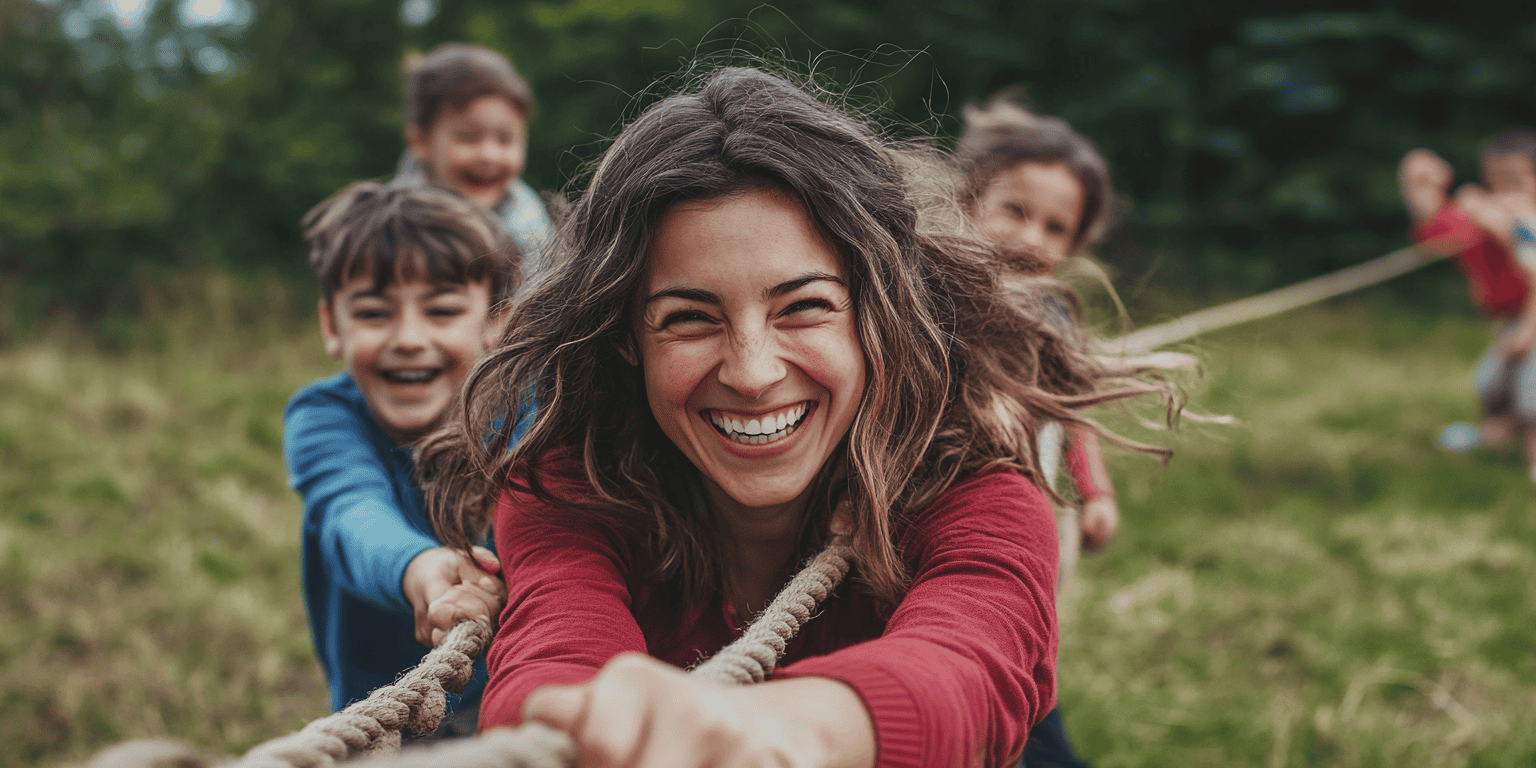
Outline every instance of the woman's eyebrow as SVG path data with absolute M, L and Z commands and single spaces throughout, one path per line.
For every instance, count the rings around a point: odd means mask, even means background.
M 779 284 L 764 291 L 764 299 L 773 299 L 792 292 L 811 283 L 819 281 L 830 281 L 846 288 L 846 281 L 832 274 L 821 272 L 812 272 Z
M 664 289 L 653 294 L 644 301 L 646 305 L 659 299 L 669 297 L 715 305 L 722 305 L 723 301 L 717 294 L 704 289 L 681 287 L 674 287 Z
M 792 292 L 808 284 L 819 281 L 830 281 L 846 288 L 846 282 L 833 274 L 821 272 L 811 272 L 766 289 L 763 294 L 765 299 L 773 299 Z M 715 293 L 704 289 L 678 286 L 663 289 L 646 298 L 645 304 L 667 297 L 676 298 L 719 306 L 725 302 Z

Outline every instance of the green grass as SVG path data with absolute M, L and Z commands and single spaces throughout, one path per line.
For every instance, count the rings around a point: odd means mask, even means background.
M 1379 295 L 1335 303 L 1206 337 L 1195 344 L 1208 373 L 1190 384 L 1194 411 L 1236 416 L 1235 427 L 1187 422 L 1169 439 L 1178 453 L 1166 468 L 1135 454 L 1111 456 L 1123 514 L 1122 534 L 1105 552 L 1083 559 L 1064 605 L 1060 698 L 1080 750 L 1098 766 L 1531 766 L 1536 750 L 1536 502 L 1523 462 L 1513 450 L 1448 456 L 1433 447 L 1438 428 L 1476 415 L 1466 373 L 1486 338 L 1473 317 L 1407 310 Z M 144 320 L 87 341 L 63 329 L 0 350 L 0 708 L 0 765 L 55 765 L 83 760 L 100 747 L 132 737 L 167 734 L 217 754 L 235 754 L 325 713 L 325 689 L 307 637 L 298 576 L 299 502 L 285 486 L 280 454 L 280 412 L 289 392 L 337 367 L 320 349 L 310 306 L 278 285 L 189 280 L 146 299 Z
M 1096 766 L 1530 766 L 1536 753 L 1536 576 L 1536 494 L 1517 450 L 1448 455 L 1434 447 L 1441 426 L 1477 417 L 1467 373 L 1486 340 L 1486 328 L 1473 318 L 1417 316 L 1378 299 L 1340 302 L 1210 336 L 1196 343 L 1208 375 L 1192 386 L 1196 411 L 1235 416 L 1238 426 L 1188 424 L 1171 439 L 1178 453 L 1167 469 L 1130 455 L 1111 459 L 1122 504 L 1123 534 L 1102 554 L 1084 558 L 1066 599 L 1060 668 L 1064 714 L 1078 747 Z
M 0 765 L 48 765 L 83 759 L 103 745 L 147 734 L 169 734 L 217 752 L 237 752 L 325 713 L 324 684 L 307 636 L 298 569 L 300 506 L 286 484 L 281 458 L 281 412 L 288 395 L 301 384 L 334 369 L 305 315 L 291 319 L 304 304 L 278 284 L 237 285 L 226 279 L 191 280 L 150 300 L 206 292 L 206 298 L 150 308 L 151 320 L 103 339 L 59 329 L 42 339 L 0 351 L 0 623 L 0 679 Z

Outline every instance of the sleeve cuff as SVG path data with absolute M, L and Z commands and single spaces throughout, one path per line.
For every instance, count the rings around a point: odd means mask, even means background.
M 859 658 L 841 658 L 834 654 L 803 660 L 776 672 L 774 679 L 786 679 L 798 677 L 824 677 L 837 680 L 850 686 L 861 698 L 874 723 L 877 749 L 876 768 L 924 768 L 927 762 L 923 757 L 922 727 L 913 695 L 903 683 L 882 667 Z

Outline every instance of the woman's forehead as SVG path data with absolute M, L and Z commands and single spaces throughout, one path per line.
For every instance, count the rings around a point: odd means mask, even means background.
M 651 239 L 641 292 L 647 296 L 673 282 L 697 282 L 748 281 L 754 284 L 774 284 L 810 273 L 827 274 L 846 286 L 848 272 L 838 249 L 828 239 L 798 199 L 780 190 L 771 188 L 749 190 L 725 196 L 674 203 L 659 218 Z

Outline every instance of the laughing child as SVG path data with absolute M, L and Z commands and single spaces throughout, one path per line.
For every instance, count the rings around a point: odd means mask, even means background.
M 485 47 L 448 42 L 410 60 L 407 65 L 408 124 L 405 132 L 408 150 L 396 178 L 397 183 L 428 184 L 452 191 L 495 215 L 524 256 L 521 267 L 525 280 L 534 280 L 548 268 L 547 257 L 554 229 L 541 198 L 521 177 L 527 157 L 528 123 L 536 107 L 530 87 L 505 56 Z
M 993 242 L 1014 274 L 1051 276 L 1069 258 L 1096 242 L 1107 228 L 1113 192 L 1107 163 L 1090 142 L 1061 119 L 1037 115 L 1020 105 L 1006 90 L 982 105 L 965 109 L 965 126 L 957 151 L 966 176 L 961 201 L 982 236 Z M 1086 429 L 1067 430 L 1067 462 L 1081 509 L 1062 507 L 1057 510 L 1060 580 L 1070 573 L 1081 546 L 1092 550 L 1102 546 L 1115 534 L 1118 524 L 1118 509 L 1096 434 Z M 1030 731 L 1023 762 L 1027 766 L 1085 766 L 1070 744 L 1058 706 Z M 1072 310 L 1060 304 L 1057 318 L 1081 347 L 1086 341 Z
M 1536 294 L 1530 289 L 1536 280 L 1536 130 L 1511 127 L 1487 140 L 1481 154 L 1482 184 L 1465 184 L 1450 196 L 1453 173 L 1449 163 L 1427 149 L 1415 149 L 1403 158 L 1400 168 L 1400 186 L 1418 243 L 1433 250 L 1454 251 L 1479 309 L 1496 322 L 1496 340 L 1478 362 L 1473 378 L 1484 416 L 1473 442 L 1502 443 L 1521 430 L 1532 476 L 1536 480 L 1536 355 L 1531 354 L 1536 338 Z
M 327 352 L 345 362 L 345 370 L 307 385 L 290 399 L 285 415 L 284 453 L 291 484 L 304 501 L 303 575 L 313 640 L 329 686 L 331 708 L 340 709 L 409 669 L 460 620 L 479 619 L 493 625 L 506 595 L 494 553 L 478 546 L 470 557 L 436 540 L 413 471 L 412 442 L 439 423 L 472 365 L 493 344 L 501 328 L 506 301 L 519 282 L 514 246 L 495 219 L 463 198 L 431 187 L 357 182 L 322 202 L 305 217 L 312 264 L 321 282 L 320 328 Z M 475 679 L 450 704 L 460 710 L 475 709 L 485 680 L 483 662 L 477 662 Z M 440 734 L 459 734 L 474 726 L 474 715 L 449 719 Z

